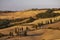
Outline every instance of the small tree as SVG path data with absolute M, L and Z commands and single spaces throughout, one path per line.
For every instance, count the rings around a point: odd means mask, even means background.
M 54 19 L 54 23 L 55 22 L 58 20 Z
M 60 21 L 60 18 L 57 20 Z
M 52 23 L 52 19 L 50 19 L 50 23 Z
M 23 32 L 23 27 L 21 29 Z
M 17 28 L 15 28 L 15 33 L 18 33 Z
M 38 27 L 39 26 L 35 25 L 35 28 L 38 29 Z
M 41 26 L 44 25 L 43 20 L 41 23 Z
M 20 35 L 20 31 L 19 28 L 15 28 L 15 32 L 17 35 L 18 37 Z
M 40 28 L 42 26 L 41 22 L 40 24 L 39 22 L 37 26 Z
M 24 36 L 27 36 L 27 30 L 24 31 Z
M 41 23 L 38 23 L 39 28 L 41 25 Z
M 13 33 L 14 32 L 10 32 L 9 34 L 10 36 L 14 36 Z
M 46 21 L 46 24 L 49 24 L 49 21 Z
M 27 36 L 27 32 L 29 29 L 27 26 L 26 29 L 24 32 L 24 36 Z
M 28 29 L 30 28 L 26 27 L 26 31 L 30 30 Z
M 51 13 L 55 10 L 50 9 L 48 9 L 47 13 Z

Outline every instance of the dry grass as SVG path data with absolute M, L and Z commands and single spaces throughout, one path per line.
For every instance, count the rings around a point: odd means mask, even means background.
M 9 40 L 45 40 L 43 39 L 48 40 L 60 40 L 60 30 L 56 29 L 55 31 L 53 28 L 58 28 L 56 27 L 60 28 L 60 22 L 55 23 L 42 26 L 42 29 L 40 29 L 36 30 L 36 29 L 33 31 L 29 31 L 28 34 L 30 36 L 22 36 L 24 37 L 17 36 L 9 38 L 3 38 L 5 37 L 0 38 L 2 40 L 6 40 L 4 39 Z M 4 16 L 0 15 L 0 19 L 11 19 L 22 18 L 35 17 L 35 15 L 37 15 L 39 13 L 46 12 L 48 10 L 33 10 L 35 11 L 31 10 L 29 11 L 24 11 L 13 13 L 4 14 Z M 10 34 L 9 33 L 11 30 L 14 34 L 14 29 L 17 28 L 22 28 L 22 26 L 25 31 L 26 27 L 29 27 L 29 29 L 32 29 L 32 26 L 27 25 L 29 26 L 17 25 L 16 25 L 8 28 L 2 29 L 0 29 L 0 33 L 6 34 Z M 33 24 L 37 25 L 39 23 L 43 22 L 45 25 L 46 22 L 44 21 L 50 21 L 48 20 L 52 19 L 54 23 L 54 19 L 57 18 L 58 21 L 60 17 L 59 15 L 58 17 L 52 18 L 46 18 L 42 19 L 40 18 L 30 23 L 27 24 Z M 60 11 L 53 11 L 56 13 L 60 13 Z M 50 27 L 53 29 L 48 29 Z
M 5 16 L 0 15 L 0 19 L 12 19 L 21 18 L 25 18 L 32 17 L 39 13 L 44 12 L 46 12 L 46 10 L 37 10 L 35 11 L 31 10 L 29 11 L 25 11 L 13 13 L 8 13 L 3 15 Z

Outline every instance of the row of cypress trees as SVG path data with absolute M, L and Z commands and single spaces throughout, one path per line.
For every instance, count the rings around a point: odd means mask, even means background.
M 14 29 L 15 31 L 16 36 L 27 36 L 27 33 L 29 29 L 27 26 L 25 31 L 23 28 L 16 28 Z M 11 36 L 14 36 L 14 33 L 13 32 L 9 32 L 10 37 Z
M 55 23 L 60 21 L 60 17 L 57 21 L 57 18 L 53 19 L 55 20 L 51 19 L 44 22 L 47 22 L 44 24 L 43 21 L 40 23 L 38 23 L 36 28 L 39 27 L 40 27 L 40 28 L 44 25 Z

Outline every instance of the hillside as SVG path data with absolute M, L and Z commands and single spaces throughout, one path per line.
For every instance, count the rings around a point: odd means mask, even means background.
M 33 17 L 40 13 L 43 13 L 47 11 L 49 9 L 40 9 L 42 10 L 38 9 L 36 10 L 34 9 L 32 10 L 20 11 L 12 12 L 8 12 L 6 13 L 5 11 L 5 14 L 3 10 L 2 14 L 0 11 L 0 19 L 13 19 L 20 18 L 24 18 Z M 60 13 L 58 9 L 57 11 L 52 11 L 55 13 Z
M 4 15 L 4 12 L 1 16 L 0 14 L 0 19 L 12 19 L 21 18 L 25 18 L 32 17 L 39 13 L 44 12 L 46 12 L 46 10 L 31 10 L 29 11 L 22 11 L 18 12 L 20 11 L 13 13 L 5 13 Z
M 25 36 L 21 37 L 19 36 L 6 39 L 7 38 L 2 38 L 0 39 L 12 40 L 17 40 L 15 39 L 20 40 L 34 40 L 32 39 L 38 40 L 36 39 L 40 40 L 44 40 L 42 39 L 49 40 L 59 40 L 60 38 L 60 30 L 56 29 L 57 30 L 53 29 L 50 29 L 46 28 L 46 29 L 43 27 L 49 27 L 49 26 L 54 28 L 55 27 L 59 26 L 60 28 L 59 24 L 60 22 L 58 22 L 56 23 L 47 25 L 43 26 L 42 25 L 43 29 L 40 29 L 28 32 L 28 35 L 30 36 L 23 37 Z M 9 30 L 15 32 L 12 30 L 16 29 L 14 28 L 17 27 L 17 26 L 14 27 L 9 28 L 5 29 L 1 29 L 0 32 L 5 34 L 6 32 L 8 35 L 9 31 Z M 18 25 L 19 29 L 20 27 Z
M 60 24 L 59 26 L 60 22 L 60 10 L 58 9 L 29 9 L 31 10 L 19 11 L 14 12 L 6 11 L 8 12 L 4 11 L 6 12 L 0 12 L 1 13 L 0 16 L 0 40 L 60 40 Z M 27 35 L 26 36 L 26 34 L 27 34 Z

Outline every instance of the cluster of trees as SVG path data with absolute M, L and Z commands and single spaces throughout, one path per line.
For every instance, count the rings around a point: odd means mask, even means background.
M 45 24 L 42 22 L 37 24 L 37 26 L 33 27 L 37 29 L 39 27 L 40 28 L 44 28 L 41 26 L 45 25 L 55 23 L 60 21 L 60 18 L 59 20 L 55 19 L 54 20 L 53 19 L 47 20 L 45 23 Z
M 15 29 L 15 34 L 18 36 L 27 36 L 28 34 L 26 33 L 30 30 L 27 26 L 25 31 L 23 28 L 15 28 L 14 31 Z M 60 19 L 58 20 L 56 19 L 55 18 L 53 23 L 52 19 L 51 19 L 47 21 L 46 20 L 46 24 L 43 23 L 43 20 L 42 22 L 37 24 L 38 25 L 36 25 L 32 27 L 37 29 L 39 28 L 42 28 L 43 25 L 50 24 L 60 21 Z M 9 32 L 9 36 L 14 36 L 14 33 L 13 32 Z M 59 29 L 60 31 L 60 28 L 57 27 L 57 28 L 48 27 L 48 29 Z M 2 36 L 6 36 L 5 35 L 0 33 L 0 37 Z M 6 21 L 7 21 L 7 20 L 6 19 Z M 5 21 L 4 20 L 4 22 L 5 22 Z M 9 21 L 8 20 L 8 22 L 9 22 Z M 7 22 L 7 24 L 8 24 L 8 23 Z M 6 25 L 6 24 L 5 23 L 5 25 Z
M 37 20 L 31 17 L 28 18 L 29 20 L 25 22 L 28 23 L 35 21 L 33 20 Z
M 5 19 L 4 20 L 0 19 L 0 29 L 5 28 L 9 26 L 10 22 L 9 20 Z
M 29 29 L 27 26 L 25 31 L 23 28 L 15 28 L 13 33 L 13 30 L 8 33 L 10 34 L 6 34 L 0 33 L 0 37 L 9 36 L 14 37 L 12 36 L 28 36 L 27 31 L 28 33 Z M 15 32 L 15 35 L 14 34 Z
M 0 11 L 0 13 L 15 13 L 17 11 Z
M 25 31 L 23 28 L 15 28 L 15 32 L 16 36 L 27 36 L 27 32 L 29 29 L 27 26 Z M 10 36 L 14 36 L 14 33 L 12 32 L 9 33 Z
M 9 21 L 11 22 L 19 22 L 24 20 L 28 18 L 16 18 L 18 19 L 13 19 Z
M 24 20 L 28 18 L 21 18 L 23 19 L 18 18 L 16 19 L 11 19 L 13 20 L 5 19 L 0 19 L 0 29 L 1 29 L 13 26 L 14 25 L 16 24 L 10 24 L 12 23 L 19 22 Z
M 60 14 L 56 13 L 53 13 L 54 10 L 50 9 L 47 9 L 49 10 L 44 13 L 40 13 L 35 16 L 38 18 L 50 18 L 60 16 Z

